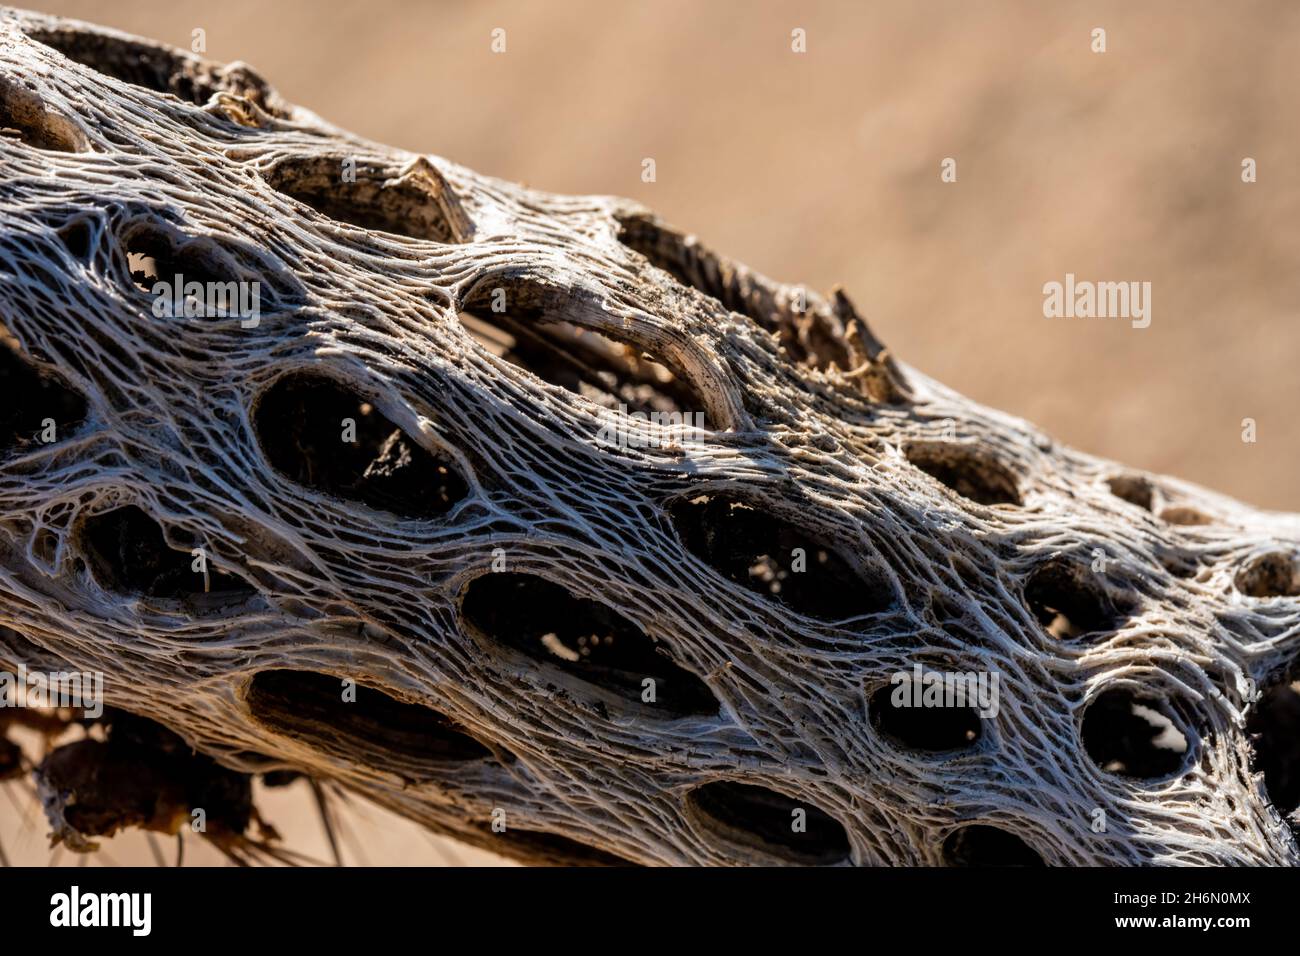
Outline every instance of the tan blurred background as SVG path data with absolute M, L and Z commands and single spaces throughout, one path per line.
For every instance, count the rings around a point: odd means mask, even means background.
M 598 0 L 476 2 L 257 0 L 44 2 L 43 11 L 88 19 L 188 48 L 194 27 L 205 29 L 210 58 L 247 60 L 292 100 L 361 135 L 413 150 L 434 152 L 484 172 L 556 192 L 621 194 L 639 199 L 719 250 L 779 279 L 824 289 L 841 282 L 900 357 L 979 401 L 1022 415 L 1084 450 L 1200 482 L 1265 507 L 1300 510 L 1300 373 L 1300 270 L 1300 116 L 1292 102 L 1300 81 L 1300 4 L 1289 2 L 998 2 L 788 3 L 727 0 L 620 3 Z M 1044 320 L 1042 286 L 1068 272 L 1082 279 L 1152 281 L 1152 327 L 1134 331 L 1125 321 Z M 957 159 L 958 182 L 944 185 L 938 174 L 944 157 Z M 1241 419 L 1258 421 L 1258 443 L 1241 443 Z M 1242 184 L 1241 160 L 1258 162 L 1258 183 Z M 1091 52 L 1092 28 L 1107 30 L 1107 53 Z M 656 159 L 657 183 L 639 180 L 644 157 Z M 791 29 L 806 30 L 807 53 L 791 52 Z M 489 50 L 494 27 L 506 29 L 506 53 Z
M 94 21 L 188 48 L 194 27 L 206 30 L 208 57 L 249 61 L 289 98 L 364 136 L 412 150 L 434 152 L 486 173 L 559 192 L 634 196 L 720 251 L 776 278 L 824 289 L 841 282 L 899 357 L 981 402 L 1024 416 L 1081 449 L 1199 482 L 1264 507 L 1300 510 L 1300 321 L 1299 117 L 1292 101 L 1300 84 L 1300 4 L 1289 2 L 1003 2 L 787 3 L 728 0 L 619 3 L 585 0 L 478 2 L 143 1 L 41 3 L 41 10 Z M 1152 282 L 1152 324 L 1138 331 L 1122 320 L 1044 319 L 1042 285 L 1069 272 L 1084 280 Z M 957 183 L 939 181 L 944 157 L 957 159 Z M 1258 443 L 1242 444 L 1243 418 L 1257 420 Z M 1258 161 L 1258 183 L 1240 180 L 1244 157 Z M 1091 30 L 1106 29 L 1107 53 L 1091 52 Z M 506 53 L 491 53 L 491 30 L 506 29 Z M 641 161 L 656 160 L 657 182 L 641 183 Z M 806 30 L 807 53 L 790 50 L 794 28 Z

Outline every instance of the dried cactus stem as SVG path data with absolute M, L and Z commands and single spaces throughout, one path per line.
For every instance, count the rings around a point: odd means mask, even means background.
M 294 771 L 337 782 L 439 832 L 528 861 L 647 864 L 1295 863 L 1295 692 L 1300 635 L 1296 566 L 1300 521 L 1066 449 L 1020 420 L 979 407 L 894 359 L 840 291 L 828 301 L 731 263 L 623 199 L 547 195 L 359 139 L 284 101 L 255 74 L 87 25 L 9 10 L 0 18 L 0 317 L 9 394 L 0 477 L 0 663 L 103 673 L 110 705 L 161 723 L 220 765 L 243 774 Z M 158 318 L 133 275 L 259 284 L 260 320 L 252 327 L 234 317 Z M 971 675 L 1000 692 L 995 706 L 900 707 L 895 693 L 918 664 L 924 675 Z M 38 771 L 57 797 L 63 756 Z

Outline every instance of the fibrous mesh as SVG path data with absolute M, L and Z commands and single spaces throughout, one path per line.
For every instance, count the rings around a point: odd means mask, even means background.
M 360 139 L 283 100 L 245 65 L 224 66 L 88 25 L 7 10 L 0 26 L 0 308 L 17 418 L 0 466 L 0 662 L 104 673 L 107 703 L 162 723 L 225 766 L 253 774 L 288 767 L 338 781 L 435 830 L 524 859 L 655 864 L 809 863 L 926 864 L 1040 859 L 1047 863 L 1295 863 L 1300 856 L 1282 805 L 1252 765 L 1252 704 L 1295 677 L 1300 611 L 1292 586 L 1300 522 L 1066 449 L 1023 421 L 979 407 L 892 358 L 847 301 L 772 282 L 722 258 L 623 199 L 548 195 Z M 997 675 L 997 715 L 894 707 L 890 691 L 919 665 L 925 673 Z M 156 316 L 149 282 L 174 275 L 258 290 L 258 318 Z M 206 582 L 189 567 L 196 548 L 210 564 Z

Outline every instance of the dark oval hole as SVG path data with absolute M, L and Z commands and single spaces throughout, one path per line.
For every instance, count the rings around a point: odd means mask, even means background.
M 156 284 L 160 282 L 183 287 L 192 282 L 223 287 L 237 283 L 221 269 L 207 244 L 203 242 L 177 240 L 162 230 L 148 226 L 136 226 L 124 234 L 123 241 L 132 282 L 142 292 L 153 295 Z
M 438 711 L 423 705 L 401 701 L 375 688 L 354 683 L 355 700 L 344 700 L 345 686 L 342 678 L 316 672 L 278 669 L 256 673 L 249 685 L 245 699 L 252 717 L 277 732 L 298 739 L 315 748 L 356 762 L 375 756 L 405 761 L 460 762 L 492 758 L 492 752 Z
M 10 130 L 17 134 L 19 141 L 30 147 L 43 150 L 72 153 L 84 151 L 86 147 L 83 135 L 70 120 L 48 109 L 38 95 L 17 83 L 0 78 L 0 131 Z
M 1297 568 L 1297 563 L 1293 556 L 1284 552 L 1273 552 L 1253 558 L 1236 576 L 1235 583 L 1237 590 L 1246 595 L 1259 598 L 1274 597 L 1286 597 L 1300 595 L 1300 573 Z
M 33 444 L 59 441 L 69 436 L 86 417 L 87 406 L 83 397 L 52 376 L 44 374 L 17 352 L 16 343 L 0 328 L 0 394 L 5 398 L 0 403 L 0 452 Z
M 693 674 L 675 664 L 639 627 L 603 603 L 576 597 L 562 587 L 534 574 L 501 572 L 482 574 L 467 585 L 461 608 L 466 623 L 488 638 L 602 689 L 639 708 L 659 710 L 670 716 L 717 715 L 720 705 L 706 684 Z M 646 678 L 653 680 L 654 701 L 644 700 Z
M 141 509 L 132 505 L 91 516 L 81 524 L 80 543 L 96 581 L 107 590 L 159 598 L 182 598 L 192 605 L 217 607 L 230 604 L 233 598 L 244 599 L 255 592 L 243 579 L 217 570 L 208 556 L 206 574 L 192 569 L 196 558 L 191 552 L 174 549 L 166 543 L 162 526 Z
M 654 266 L 672 275 L 678 282 L 718 301 L 729 311 L 745 315 L 767 328 L 773 326 L 776 306 L 768 294 L 756 287 L 747 295 L 738 282 L 735 270 L 723 267 L 720 257 L 697 241 L 691 240 L 651 218 L 643 216 L 626 216 L 619 219 L 618 239 L 626 247 L 643 256 Z
M 83 220 L 78 220 L 69 223 L 58 230 L 57 234 L 71 254 L 76 258 L 84 261 L 90 258 L 94 236 L 90 224 Z
M 567 303 L 565 291 L 523 278 L 514 277 L 482 281 L 465 301 L 458 319 L 483 348 L 540 378 L 612 410 L 624 405 L 627 411 L 658 415 L 664 425 L 684 425 L 702 429 L 709 427 L 705 411 L 692 385 L 681 375 L 674 373 L 661 359 L 634 346 L 563 320 Z
M 1027 579 L 1024 590 L 1026 604 L 1047 633 L 1056 638 L 1068 639 L 1094 632 L 1113 630 L 1123 622 L 1127 609 L 1117 606 L 1101 587 L 1087 566 L 1067 559 L 1050 559 L 1035 569 Z
M 281 111 L 268 101 L 269 87 L 248 68 L 235 70 L 206 63 L 197 56 L 191 56 L 154 44 L 81 30 L 33 29 L 26 31 L 29 38 L 56 50 L 75 62 L 121 81 L 160 93 L 173 95 L 182 100 L 197 105 L 204 105 L 217 92 L 226 91 L 248 98 L 270 113 L 281 116 Z
M 1140 779 L 1160 778 L 1175 773 L 1183 766 L 1190 745 L 1167 704 L 1154 698 L 1139 696 L 1124 688 L 1103 692 L 1088 707 L 1083 718 L 1081 734 L 1087 754 L 1103 771 Z
M 1150 481 L 1144 477 L 1133 475 L 1118 475 L 1108 479 L 1107 484 L 1112 494 L 1123 500 L 1147 511 L 1152 511 L 1154 500 L 1154 487 Z
M 947 441 L 911 442 L 904 447 L 904 454 L 910 463 L 963 497 L 984 505 L 1021 505 L 1021 500 L 1014 475 L 988 453 L 971 445 Z
M 688 794 L 688 803 L 702 821 L 715 835 L 728 842 L 762 851 L 794 863 L 809 865 L 832 865 L 849 860 L 851 848 L 846 831 L 840 823 L 820 809 L 760 786 L 723 781 L 706 784 Z
M 67 30 L 31 30 L 26 34 L 32 39 L 56 50 L 76 62 L 125 82 L 161 93 L 175 93 L 171 82 L 182 73 L 177 55 L 148 44 L 81 31 Z M 184 96 L 192 102 L 201 103 L 207 100 Z
M 1019 837 L 1009 832 L 993 826 L 979 824 L 963 827 L 949 834 L 943 844 L 942 853 L 945 864 L 952 867 L 1036 867 L 1045 865 L 1040 855 Z
M 414 239 L 446 243 L 459 242 L 446 205 L 450 200 L 438 178 L 415 175 L 398 178 L 396 169 L 369 161 L 341 155 L 334 157 L 304 157 L 281 160 L 263 172 L 263 178 L 272 188 L 310 207 L 327 218 L 369 230 L 375 230 Z M 345 171 L 344 163 L 349 160 L 353 163 Z
M 302 287 L 282 270 L 265 271 L 261 253 L 253 247 L 232 239 L 188 235 L 174 227 L 161 225 L 158 221 L 136 220 L 123 227 L 119 234 L 120 248 L 125 254 L 131 284 L 150 299 L 150 313 L 157 319 L 201 318 L 251 320 L 302 305 Z M 256 320 L 242 327 L 257 328 Z
M 870 698 L 868 709 L 874 728 L 906 747 L 928 752 L 943 752 L 970 748 L 976 745 L 982 734 L 981 719 L 975 706 L 958 705 L 945 699 L 937 706 L 925 703 L 925 686 L 915 686 L 909 675 L 908 680 L 896 685 L 891 683 L 876 690 Z
M 1212 523 L 1212 518 L 1194 507 L 1186 506 L 1175 506 L 1163 510 L 1159 516 L 1162 520 L 1169 524 L 1179 526 L 1200 526 Z
M 1295 816 L 1300 804 L 1300 681 L 1294 673 L 1264 690 L 1248 715 L 1246 727 L 1252 743 L 1252 771 L 1263 773 L 1266 796 L 1295 832 L 1300 836 L 1300 817 Z
M 266 787 L 274 789 L 290 786 L 305 776 L 299 772 L 287 769 L 265 771 L 261 776 L 262 782 Z
M 875 575 L 865 576 L 838 552 L 802 530 L 773 516 L 771 512 L 728 495 L 716 494 L 680 500 L 671 506 L 670 516 L 684 547 L 727 579 L 802 614 L 825 621 L 835 621 L 875 613 L 888 608 L 893 601 L 890 587 Z
M 451 463 L 420 446 L 374 407 L 330 376 L 294 372 L 279 379 L 262 394 L 254 409 L 254 426 L 263 452 L 276 470 L 296 483 L 406 517 L 431 517 L 444 514 L 468 494 L 468 486 Z
M 1157 544 L 1154 549 L 1155 558 L 1167 572 L 1176 578 L 1183 579 L 1193 577 L 1200 569 L 1200 560 L 1195 552 L 1185 550 L 1179 547 Z
M 783 351 L 793 362 L 825 367 L 834 362 L 843 368 L 849 368 L 849 355 L 839 318 L 831 316 L 828 310 L 802 301 L 806 296 L 788 295 L 798 290 L 788 289 L 779 299 L 772 283 L 712 250 L 697 240 L 665 225 L 651 215 L 619 215 L 617 237 L 624 246 L 647 259 L 651 265 L 669 274 L 678 282 L 715 300 L 726 310 L 746 316 L 777 337 Z

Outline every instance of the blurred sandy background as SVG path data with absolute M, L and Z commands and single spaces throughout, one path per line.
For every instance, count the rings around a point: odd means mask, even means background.
M 39 3 L 43 11 L 87 19 L 188 48 L 194 27 L 206 29 L 208 57 L 249 61 L 289 98 L 364 136 L 413 150 L 438 153 L 477 170 L 557 192 L 634 196 L 720 251 L 779 279 L 824 289 L 841 282 L 898 356 L 979 401 L 1022 415 L 1079 448 L 1199 482 L 1265 507 L 1300 510 L 1300 320 L 1300 190 L 1298 4 L 1287 2 L 925 2 L 789 4 L 732 0 L 619 3 L 579 0 L 447 3 L 410 0 L 159 2 Z M 1152 282 L 1153 322 L 1143 331 L 1121 321 L 1043 319 L 1042 285 L 1071 271 L 1080 279 Z M 371 854 L 373 862 L 436 862 L 418 835 Z M 940 162 L 957 159 L 958 183 L 940 183 Z M 1258 183 L 1241 183 L 1242 158 L 1258 161 Z M 1258 443 L 1241 443 L 1241 420 L 1258 421 Z M 489 51 L 494 27 L 507 30 L 507 53 Z M 807 30 L 807 53 L 791 52 L 791 29 Z M 1094 27 L 1107 30 L 1107 53 L 1089 49 Z M 644 157 L 656 159 L 657 183 L 639 180 Z

